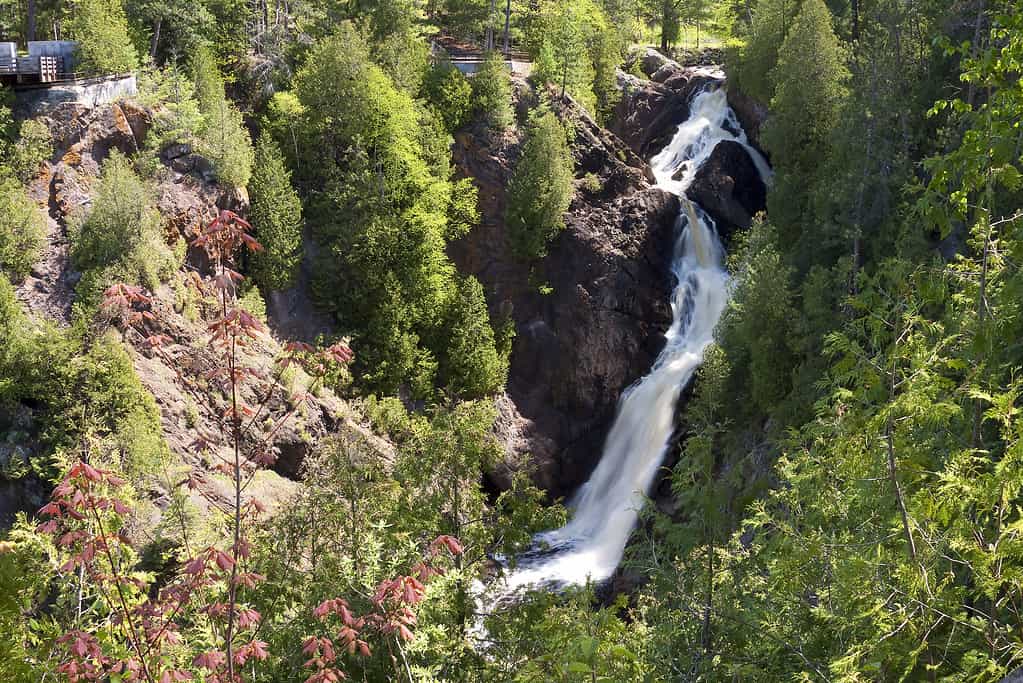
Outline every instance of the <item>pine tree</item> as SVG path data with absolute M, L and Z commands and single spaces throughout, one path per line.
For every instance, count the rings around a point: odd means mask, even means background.
M 509 185 L 506 218 L 506 227 L 513 250 L 524 259 L 542 258 L 546 253 L 548 244 L 564 227 L 564 214 L 570 204 L 573 191 L 573 159 L 563 123 L 552 112 L 546 111 L 537 115 L 530 127 L 527 139 Z
M 499 391 L 508 376 L 508 358 L 498 350 L 490 320 L 482 285 L 471 275 L 460 280 L 452 297 L 445 327 L 450 336 L 440 368 L 442 378 L 455 396 L 467 399 L 481 398 Z
M 740 62 L 736 71 L 736 79 L 739 86 L 744 92 L 766 104 L 772 100 L 779 77 L 785 78 L 785 73 L 775 74 L 774 71 L 779 59 L 779 53 L 800 7 L 801 0 L 760 0 L 755 7 L 750 33 L 742 50 Z M 807 53 L 802 56 L 809 62 L 811 53 Z
M 511 103 L 512 92 L 509 73 L 501 55 L 495 51 L 490 51 L 485 56 L 483 61 L 472 79 L 472 94 L 475 112 L 494 130 L 503 130 L 512 124 L 513 118 Z
M 294 280 L 301 258 L 302 204 L 291 183 L 291 175 L 285 166 L 283 156 L 275 141 L 268 133 L 264 132 L 257 141 L 253 174 L 249 183 L 249 193 L 251 201 L 251 220 L 256 232 L 256 236 L 265 250 L 253 255 L 254 278 L 264 289 L 279 290 L 287 288 Z
M 556 85 L 562 98 L 568 92 L 580 97 L 592 108 L 592 68 L 587 55 L 584 30 L 584 15 L 576 2 L 561 1 L 548 3 L 544 8 L 543 23 L 544 27 L 543 40 L 535 68 L 536 77 Z
M 471 82 L 448 60 L 442 60 L 432 66 L 427 73 L 423 83 L 423 93 L 430 103 L 436 108 L 443 120 L 448 131 L 458 130 L 468 119 L 473 106 L 473 94 Z
M 778 85 L 771 102 L 772 116 L 763 133 L 763 139 L 777 170 L 775 185 L 768 197 L 768 209 L 783 244 L 795 244 L 803 235 L 808 240 L 816 239 L 809 229 L 811 190 L 819 177 L 818 170 L 828 155 L 832 134 L 846 90 L 847 71 L 843 62 L 843 53 L 831 24 L 831 14 L 823 0 L 805 0 L 779 52 L 778 63 L 772 73 Z M 813 248 L 808 244 L 804 252 Z
M 758 222 L 743 237 L 731 260 L 730 269 L 734 274 L 735 286 L 732 298 L 720 325 L 720 337 L 722 346 L 728 354 L 733 373 L 741 377 L 742 390 L 748 391 L 752 403 L 766 414 L 775 409 L 791 388 L 791 373 L 796 360 L 788 346 L 793 322 L 798 318 L 793 305 L 790 281 L 792 273 L 776 246 L 776 233 L 771 225 Z
M 195 87 L 195 97 L 201 110 L 204 114 L 219 106 L 220 101 L 224 99 L 224 82 L 219 70 L 214 53 L 206 46 L 200 46 L 191 57 L 190 63 L 192 75 Z
M 529 48 L 534 57 L 533 80 L 549 83 L 556 87 L 561 96 L 568 94 L 600 120 L 606 120 L 614 106 L 617 96 L 614 73 L 621 60 L 623 39 L 619 32 L 620 28 L 612 24 L 603 6 L 591 0 L 549 0 L 539 4 L 530 21 Z
M 199 150 L 213 162 L 216 179 L 223 185 L 233 188 L 242 188 L 248 184 L 252 171 L 253 151 L 250 137 L 240 112 L 226 97 L 223 79 L 218 69 L 212 52 L 207 47 L 199 49 L 193 57 L 192 66 L 198 104 L 204 120 L 198 143 Z
M 127 20 L 121 0 L 78 0 L 75 5 L 75 12 L 71 30 L 78 45 L 76 70 L 92 74 L 122 73 L 134 70 L 138 65 L 138 57 L 129 35 Z

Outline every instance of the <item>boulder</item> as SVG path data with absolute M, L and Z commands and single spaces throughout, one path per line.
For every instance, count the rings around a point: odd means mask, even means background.
M 719 143 L 698 170 L 686 193 L 689 198 L 699 204 L 714 220 L 721 238 L 726 241 L 736 229 L 746 229 L 750 226 L 753 216 L 766 208 L 766 188 L 753 161 L 745 147 L 737 142 L 727 140 Z
M 654 74 L 666 67 L 679 67 L 677 63 L 655 49 L 651 48 L 647 48 L 635 57 L 641 71 L 647 76 L 652 78 Z
M 173 143 L 166 146 L 160 153 L 161 159 L 166 165 L 173 160 L 185 157 L 191 154 L 193 150 L 191 145 L 187 143 Z

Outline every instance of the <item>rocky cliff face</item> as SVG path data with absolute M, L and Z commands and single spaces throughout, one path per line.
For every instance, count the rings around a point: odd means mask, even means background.
M 456 137 L 455 161 L 462 173 L 473 178 L 479 186 L 483 224 L 450 248 L 459 270 L 474 274 L 484 284 L 492 312 L 498 316 L 511 315 L 517 331 L 506 394 L 499 400 L 500 415 L 498 431 L 509 459 L 491 475 L 498 487 L 506 486 L 512 469 L 533 466 L 533 479 L 555 497 L 568 494 L 584 481 L 600 456 L 603 440 L 621 391 L 647 371 L 663 343 L 662 333 L 670 322 L 668 299 L 672 285 L 668 269 L 674 242 L 678 199 L 651 186 L 647 165 L 620 140 L 602 129 L 572 102 L 555 105 L 560 116 L 573 125 L 577 188 L 563 231 L 551 245 L 547 258 L 528 264 L 511 255 L 504 226 L 505 190 L 520 149 L 520 135 L 513 131 L 492 139 L 481 131 L 466 131 Z
M 153 394 L 160 411 L 164 437 L 173 454 L 196 473 L 194 479 L 203 494 L 192 496 L 199 509 L 230 494 L 223 478 L 213 474 L 219 456 L 228 456 L 228 444 L 220 427 L 220 414 L 226 406 L 223 394 L 203 378 L 222 363 L 208 345 L 207 323 L 218 316 L 216 307 L 207 302 L 193 285 L 208 282 L 212 275 L 204 252 L 189 247 L 181 274 L 152 293 L 154 320 L 147 321 L 147 333 L 167 335 L 160 354 L 147 347 L 138 334 L 123 335 L 141 382 Z M 67 227 L 70 216 L 92 201 L 92 190 L 103 162 L 114 148 L 128 154 L 142 149 L 151 119 L 150 111 L 129 101 L 97 108 L 67 104 L 50 111 L 43 120 L 53 133 L 55 153 L 28 189 L 48 216 L 47 247 L 29 277 L 17 287 L 17 295 L 32 315 L 65 324 L 70 320 L 75 285 L 81 275 L 75 272 L 68 253 Z M 248 201 L 243 191 L 226 191 L 212 182 L 210 163 L 185 145 L 172 145 L 161 152 L 159 168 L 151 175 L 155 203 L 163 219 L 164 236 L 170 246 L 188 241 L 224 207 L 244 213 Z M 386 458 L 393 456 L 391 445 L 371 434 L 358 413 L 328 390 L 321 390 L 304 402 L 270 438 L 270 447 L 277 457 L 273 467 L 261 472 L 254 484 L 270 507 L 293 492 L 303 461 L 316 442 L 327 435 L 347 430 L 357 431 Z M 241 389 L 255 406 L 268 396 L 264 415 L 273 422 L 292 411 L 291 394 L 304 388 L 300 373 L 289 382 L 277 382 L 264 373 Z M 274 332 L 255 341 L 245 352 L 248 366 L 268 371 L 283 350 Z M 149 495 L 159 505 L 167 492 L 154 490 Z M 0 496 L 4 496 L 4 482 L 0 479 Z M 200 440 L 209 448 L 195 448 Z M 5 511 L 0 505 L 0 522 Z M 31 414 L 18 419 L 31 420 Z
M 493 138 L 477 128 L 457 134 L 453 157 L 462 174 L 474 178 L 480 191 L 482 225 L 449 249 L 460 270 L 475 275 L 485 286 L 492 314 L 498 319 L 511 316 L 517 330 L 506 394 L 499 399 L 498 434 L 509 457 L 489 476 L 497 488 L 507 487 L 512 470 L 531 467 L 533 480 L 555 497 L 570 493 L 589 476 L 600 455 L 621 392 L 647 372 L 663 344 L 662 334 L 670 322 L 668 302 L 673 282 L 669 272 L 679 200 L 655 187 L 646 161 L 669 142 L 679 124 L 689 117 L 689 102 L 700 89 L 723 78 L 721 71 L 705 67 L 683 67 L 651 50 L 637 57 L 649 81 L 619 72 L 622 97 L 608 131 L 601 128 L 576 105 L 551 98 L 560 116 L 572 124 L 577 183 L 576 193 L 566 219 L 566 227 L 540 262 L 525 263 L 512 256 L 504 226 L 505 192 L 519 153 L 521 133 L 513 130 Z M 701 170 L 690 194 L 712 215 L 726 237 L 734 227 L 748 227 L 751 216 L 763 208 L 765 191 L 750 157 L 741 146 L 722 145 Z M 520 113 L 536 98 L 524 82 L 515 84 Z

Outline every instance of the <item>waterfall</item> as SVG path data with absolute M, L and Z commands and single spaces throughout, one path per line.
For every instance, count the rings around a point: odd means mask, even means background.
M 597 583 L 609 578 L 618 566 L 649 489 L 659 469 L 674 429 L 675 408 L 680 393 L 702 361 L 704 350 L 712 342 L 714 329 L 728 299 L 728 276 L 723 267 L 723 250 L 709 217 L 685 196 L 686 188 L 718 142 L 731 139 L 745 145 L 765 182 L 770 180 L 769 165 L 749 143 L 728 104 L 722 83 L 714 83 L 693 97 L 689 119 L 680 124 L 671 142 L 650 161 L 658 187 L 679 196 L 683 206 L 677 221 L 678 235 L 671 266 L 676 282 L 671 299 L 673 322 L 665 334 L 666 344 L 647 375 L 627 389 L 619 399 L 615 420 L 608 434 L 598 466 L 570 502 L 571 520 L 563 527 L 536 535 L 532 549 L 518 558 L 517 566 L 483 593 L 477 592 L 481 612 L 486 614 L 500 602 L 525 589 Z

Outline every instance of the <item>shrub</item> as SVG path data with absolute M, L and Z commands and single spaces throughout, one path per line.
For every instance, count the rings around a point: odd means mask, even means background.
M 42 162 L 52 154 L 53 149 L 51 135 L 46 125 L 40 121 L 31 119 L 23 122 L 20 128 L 19 137 L 12 151 L 11 169 L 21 182 L 27 182 L 36 175 Z
M 246 283 L 247 286 L 243 287 L 238 296 L 238 306 L 261 322 L 266 323 L 267 317 L 266 304 L 258 288 L 251 285 L 251 283 Z
M 38 258 L 45 240 L 46 228 L 46 220 L 39 207 L 29 199 L 19 184 L 12 180 L 0 183 L 0 267 L 16 279 L 24 278 Z
M 527 259 L 540 258 L 546 254 L 548 244 L 564 226 L 563 215 L 570 205 L 573 189 L 573 161 L 564 126 L 552 112 L 546 111 L 535 118 L 530 128 L 521 157 L 515 169 L 509 186 L 506 225 L 513 250 L 520 256 Z
M 19 124 L 12 115 L 13 94 L 9 89 L 0 87 L 0 178 L 10 175 L 25 183 L 35 175 L 41 162 L 52 153 L 52 143 L 49 129 L 40 121 L 31 118 Z
M 118 460 L 118 467 L 131 474 L 151 473 L 166 458 L 167 450 L 162 437 L 159 411 L 153 398 L 136 376 L 130 357 L 113 333 L 94 338 L 83 323 L 67 328 L 30 321 L 23 313 L 8 282 L 0 277 L 0 405 L 31 402 L 38 426 L 40 440 L 52 450 L 76 447 L 85 435 L 89 435 L 94 446 L 100 446 Z
M 251 218 L 258 239 L 265 249 L 253 255 L 253 277 L 265 289 L 278 290 L 286 288 L 293 282 L 301 257 L 302 208 L 300 199 L 291 184 L 291 176 L 285 165 L 280 149 L 270 135 L 264 132 L 257 142 L 255 153 L 255 168 L 249 184 L 249 191 L 252 207 Z
M 128 159 L 116 151 L 103 163 L 101 178 L 90 210 L 73 218 L 70 228 L 72 258 L 75 266 L 84 272 L 78 289 L 87 303 L 95 303 L 95 297 L 108 285 L 117 280 L 123 280 L 153 288 L 173 272 L 177 265 L 172 249 L 165 243 L 160 226 L 160 215 L 154 210 L 149 188 L 135 173 Z
M 475 113 L 483 119 L 490 128 L 501 131 L 511 125 L 513 118 L 511 103 L 512 96 L 510 75 L 500 54 L 492 51 L 486 55 L 472 81 L 472 91 Z

